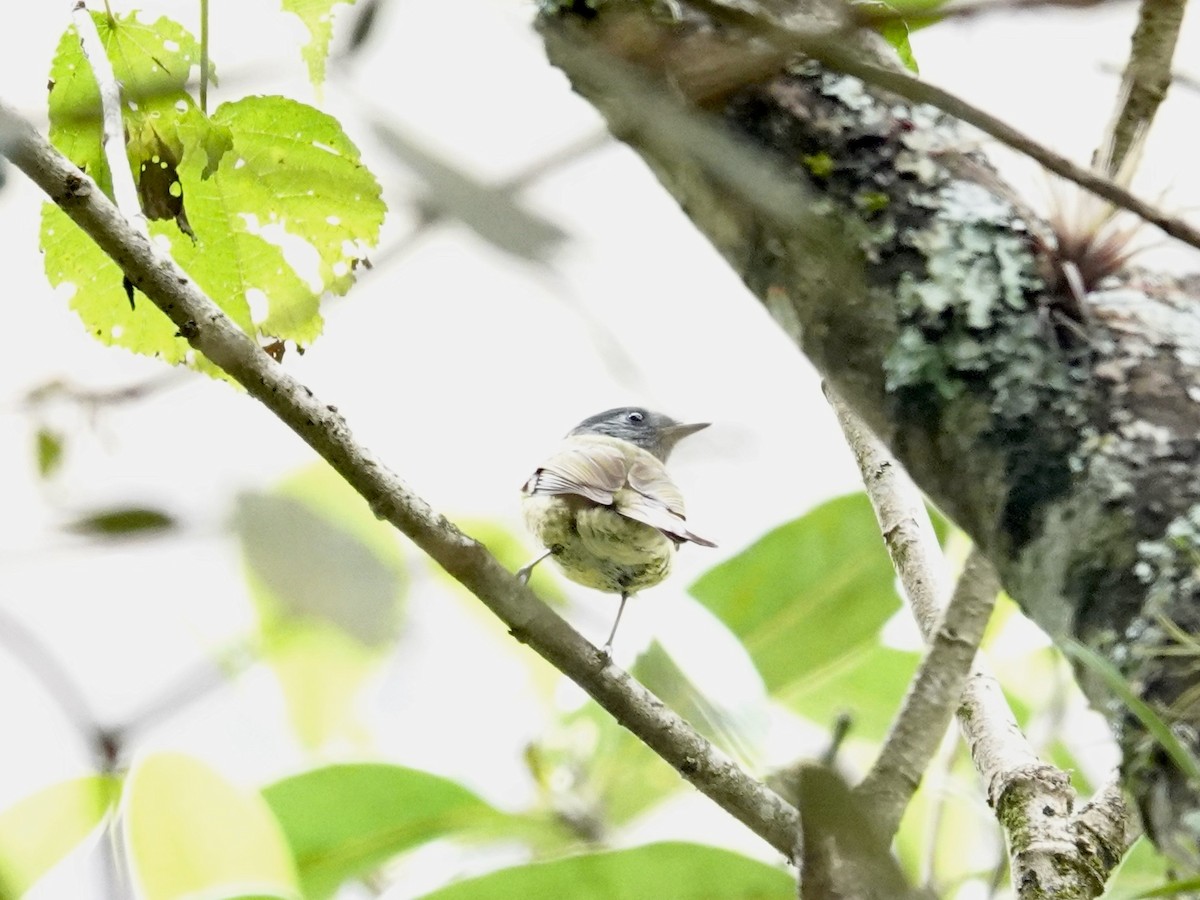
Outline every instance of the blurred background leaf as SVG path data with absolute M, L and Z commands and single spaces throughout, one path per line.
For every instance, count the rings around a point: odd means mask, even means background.
M 625 850 L 599 852 L 501 870 L 478 878 L 467 880 L 423 896 L 423 900 L 497 900 L 501 898 L 569 898 L 576 900 L 645 900 L 652 897 L 682 900 L 790 900 L 796 895 L 793 877 L 782 870 L 726 850 L 694 844 L 666 842 Z
M 451 837 L 475 840 L 517 836 L 529 830 L 527 819 L 502 813 L 456 782 L 426 772 L 383 763 L 341 764 L 313 769 L 265 787 L 262 794 L 283 827 L 298 866 L 305 899 L 314 900 L 331 896 L 343 881 L 366 874 L 400 852 L 440 838 Z
M 146 900 L 182 900 L 199 896 L 259 894 L 291 900 L 301 896 L 295 865 L 287 840 L 266 802 L 257 793 L 240 790 L 199 759 L 176 753 L 157 753 L 144 758 L 132 767 L 127 781 L 123 807 L 125 845 L 140 896 Z
M 378 669 L 395 641 L 401 626 L 407 579 L 403 557 L 393 530 L 373 517 L 364 501 L 325 464 L 309 467 L 284 481 L 273 494 L 245 494 L 239 499 L 233 522 L 242 546 L 248 586 L 258 614 L 264 653 L 279 679 L 297 735 L 308 748 L 318 748 L 340 736 L 356 740 L 356 698 L 367 681 Z
M 36 463 L 39 476 L 44 479 L 52 477 L 62 465 L 64 446 L 63 436 L 58 432 L 44 427 L 37 430 L 35 438 Z
M 106 775 L 92 775 L 54 784 L 27 797 L 0 813 L 0 900 L 18 900 L 48 870 L 83 840 L 103 821 L 120 792 L 120 780 Z
M 652 641 L 650 645 L 637 659 L 630 671 L 633 676 L 713 743 L 751 769 L 757 768 L 762 752 L 763 724 L 768 714 L 766 693 L 749 702 L 743 693 L 738 709 L 722 705 L 704 694 L 686 674 L 658 641 Z
M 122 507 L 89 513 L 75 519 L 64 526 L 66 530 L 86 536 L 104 538 L 119 538 L 163 533 L 174 529 L 177 524 L 173 516 L 159 509 L 140 507 Z

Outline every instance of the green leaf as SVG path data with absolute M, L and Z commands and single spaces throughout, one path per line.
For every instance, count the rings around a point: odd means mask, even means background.
M 52 285 L 70 290 L 71 305 L 97 339 L 175 363 L 186 359 L 189 348 L 169 319 L 149 302 L 131 310 L 119 268 L 53 203 L 45 203 L 40 237 L 46 274 Z M 140 133 L 149 122 L 170 123 L 183 116 L 204 123 L 185 88 L 192 66 L 200 60 L 198 44 L 185 28 L 165 17 L 144 25 L 135 14 L 113 17 L 94 11 L 93 19 L 122 88 L 124 122 L 131 135 Z M 72 26 L 63 34 L 51 65 L 49 106 L 51 143 L 94 179 L 111 198 L 111 173 L 102 147 L 99 96 L 95 80 Z M 213 297 L 243 328 L 250 325 L 248 308 L 236 310 L 226 297 Z M 181 233 L 173 222 L 152 222 L 150 233 L 167 241 Z M 134 157 L 130 163 L 137 172 L 143 160 Z
M 118 76 L 138 103 L 124 112 L 130 160 L 153 236 L 242 330 L 261 339 L 311 343 L 320 333 L 323 323 L 317 307 L 323 292 L 346 293 L 367 248 L 375 244 L 384 212 L 379 186 L 336 120 L 307 105 L 281 97 L 251 97 L 221 105 L 208 119 L 184 90 L 187 74 L 199 54 L 194 38 L 178 25 L 164 19 L 147 28 L 132 15 L 112 18 L 94 14 Z M 118 267 L 53 204 L 44 205 L 41 238 L 49 282 L 69 293 L 71 305 L 97 339 L 175 363 L 186 361 L 214 370 L 195 356 L 172 322 L 149 302 L 131 308 Z M 52 67 L 51 140 L 109 192 L 111 180 L 101 148 L 95 84 L 73 33 L 64 36 Z
M 136 507 L 129 507 L 100 511 L 80 517 L 64 526 L 67 530 L 86 535 L 105 538 L 135 536 L 165 532 L 177 526 L 174 518 L 161 510 Z
M 919 67 L 914 55 L 909 38 L 910 32 L 908 24 L 903 19 L 879 24 L 876 28 L 884 38 L 896 51 L 899 58 L 905 67 L 915 73 L 919 73 Z
M 852 0 L 851 7 L 854 14 L 872 23 L 872 27 L 896 50 L 898 56 L 905 67 L 915 73 L 919 71 L 909 40 L 910 26 L 904 19 L 897 17 L 898 11 L 895 5 L 879 0 Z
M 825 668 L 811 678 L 801 679 L 779 697 L 787 707 L 819 725 L 830 726 L 842 713 L 851 717 L 849 737 L 877 741 L 884 738 L 901 703 L 920 659 L 920 653 L 901 651 L 876 644 L 862 644 L 841 658 L 838 665 Z
M 45 428 L 40 428 L 36 434 L 36 454 L 38 474 L 41 478 L 46 479 L 50 478 L 58 471 L 62 464 L 64 444 L 62 434 Z
M 759 734 L 769 715 L 765 694 L 760 693 L 761 704 L 750 702 L 736 710 L 725 708 L 713 702 L 703 694 L 658 641 L 653 641 L 637 659 L 629 672 L 671 709 L 684 718 L 704 736 L 748 767 L 753 768 L 762 748 L 759 740 L 763 735 Z
M 193 36 L 179 24 L 165 17 L 143 24 L 136 13 L 113 17 L 94 11 L 92 17 L 122 89 L 123 115 L 139 119 L 149 104 L 153 109 L 174 108 L 176 104 L 192 105 L 185 88 L 192 66 L 199 62 L 199 46 Z M 99 93 L 92 69 L 84 56 L 73 25 L 62 35 L 51 64 L 49 97 L 50 141 L 79 167 L 84 169 L 111 197 L 111 174 L 102 148 Z
M 546 795 L 549 807 L 571 809 L 577 831 L 603 835 L 610 826 L 621 826 L 684 787 L 686 783 L 674 769 L 591 700 L 566 714 L 527 749 L 527 761 Z
M 310 80 L 315 88 L 320 88 L 325 81 L 326 65 L 333 28 L 333 7 L 340 4 L 352 5 L 355 0 L 280 0 L 283 10 L 294 14 L 300 18 L 310 35 L 310 40 L 302 50 L 302 56 L 308 68 Z
M 1172 864 L 1154 846 L 1150 839 L 1143 834 L 1133 844 L 1109 877 L 1102 900 L 1137 900 L 1141 898 L 1161 896 L 1172 896 L 1200 889 L 1200 884 L 1194 883 L 1189 887 L 1176 889 L 1169 881 Z
M 595 853 L 505 869 L 477 878 L 463 881 L 426 895 L 422 900 L 495 900 L 502 897 L 523 898 L 570 898 L 574 900 L 644 900 L 651 897 L 675 900 L 775 900 L 788 900 L 796 895 L 793 877 L 779 869 L 723 849 L 675 842 L 653 844 L 632 849 Z
M 249 895 L 291 898 L 301 897 L 294 863 L 286 839 L 266 802 L 256 793 L 243 792 L 199 760 L 181 754 L 160 753 L 143 758 L 129 773 L 123 812 L 126 844 L 134 877 L 144 900 L 181 900 L 198 896 Z
M 296 622 L 273 626 L 265 641 L 264 656 L 279 682 L 295 735 L 305 747 L 316 751 L 336 739 L 367 746 L 371 740 L 358 719 L 358 694 L 377 670 L 384 655 L 380 651 L 367 648 L 337 628 L 318 622 Z
M 320 289 L 312 294 L 313 315 L 320 290 L 344 295 L 354 281 L 354 270 L 363 258 L 366 246 L 375 245 L 386 209 L 377 179 L 361 162 L 358 150 L 334 118 L 306 104 L 280 96 L 253 96 L 219 106 L 212 119 L 231 130 L 234 151 L 224 156 L 215 179 L 220 182 L 226 224 L 248 235 L 247 216 L 308 243 L 317 254 Z M 274 304 L 261 328 L 270 335 L 301 341 L 315 337 L 321 326 L 305 311 Z
M 306 899 L 329 897 L 344 880 L 368 873 L 399 852 L 429 841 L 453 835 L 481 836 L 500 832 L 512 818 L 500 812 L 457 783 L 425 772 L 387 764 L 347 764 L 317 768 L 266 787 L 262 793 L 283 828 L 298 866 Z
M 120 792 L 120 782 L 111 776 L 93 775 L 60 782 L 27 797 L 0 813 L 0 899 L 13 900 L 21 896 L 43 875 L 93 831 L 105 817 Z
M 704 574 L 690 590 L 743 641 L 772 696 L 813 716 L 812 702 L 825 706 L 839 699 L 832 690 L 846 679 L 861 686 L 861 700 L 899 702 L 907 682 L 874 678 L 864 666 L 875 655 L 880 629 L 901 604 L 894 587 L 894 573 L 869 502 L 862 493 L 831 500 L 797 520 L 777 528 L 738 555 Z M 873 658 L 887 665 L 890 678 L 908 669 L 909 654 L 886 651 Z
M 919 68 L 909 40 L 911 32 L 930 26 L 940 20 L 936 11 L 947 4 L 947 0 L 852 0 L 853 13 L 860 21 L 871 25 L 894 48 L 905 67 L 917 74 Z

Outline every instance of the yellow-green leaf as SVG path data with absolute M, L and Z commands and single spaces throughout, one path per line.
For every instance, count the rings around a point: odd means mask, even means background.
M 178 753 L 160 753 L 146 757 L 133 767 L 128 777 L 123 808 L 126 845 L 132 872 L 144 900 L 182 900 L 200 895 L 213 896 L 256 895 L 298 899 L 301 895 L 295 865 L 286 838 L 268 806 L 259 794 L 239 789 L 201 761 Z
M 299 17 L 309 32 L 310 40 L 302 49 L 302 56 L 308 68 L 310 80 L 315 87 L 319 88 L 325 81 L 326 64 L 332 35 L 333 19 L 333 8 L 339 4 L 352 5 L 355 0 L 282 0 L 281 4 L 284 11 L 292 13 Z
M 50 478 L 56 473 L 62 464 L 63 454 L 63 439 L 61 434 L 46 428 L 40 428 L 36 435 L 36 454 L 38 473 L 41 478 Z
M 321 333 L 320 298 L 324 292 L 346 293 L 368 248 L 376 243 L 385 208 L 377 180 L 360 162 L 358 151 L 333 118 L 305 104 L 282 97 L 249 97 L 221 105 L 209 119 L 198 108 L 185 88 L 188 72 L 199 56 L 194 38 L 179 25 L 163 18 L 146 27 L 135 16 L 94 15 L 129 103 L 123 112 L 129 158 L 150 223 L 149 232 L 241 329 L 265 342 L 285 339 L 307 345 Z M 44 205 L 41 238 L 48 280 L 65 292 L 90 333 L 102 341 L 174 363 L 189 361 L 211 370 L 178 333 L 178 328 L 150 302 L 130 304 L 119 269 L 57 206 Z M 108 192 L 112 180 L 101 148 L 96 85 L 72 31 L 61 40 L 51 71 L 51 140 Z
M 24 894 L 40 877 L 83 840 L 104 818 L 119 793 L 121 783 L 111 776 L 93 775 L 57 783 L 20 801 L 0 814 L 0 899 L 14 900 Z
M 294 622 L 277 625 L 267 637 L 265 657 L 279 681 L 290 718 L 297 737 L 307 748 L 318 749 L 335 738 L 364 739 L 356 715 L 357 697 L 384 657 L 380 652 L 366 647 L 336 627 L 318 622 Z

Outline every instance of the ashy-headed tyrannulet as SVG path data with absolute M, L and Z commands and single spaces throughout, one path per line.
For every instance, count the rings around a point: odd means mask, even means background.
M 668 575 L 676 546 L 688 541 L 711 547 L 716 545 L 687 529 L 682 495 L 667 474 L 664 463 L 677 441 L 706 427 L 708 423 L 684 425 L 664 415 L 639 408 L 616 408 L 592 416 L 571 430 L 557 452 L 539 466 L 523 487 L 523 511 L 527 525 L 547 551 L 517 573 L 524 582 L 536 564 L 551 555 L 570 579 L 585 586 L 621 595 L 620 607 L 603 651 L 608 656 L 627 598 L 639 590 L 657 585 Z

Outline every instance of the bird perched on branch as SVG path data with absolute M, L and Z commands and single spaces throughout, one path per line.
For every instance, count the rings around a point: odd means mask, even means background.
M 547 550 L 516 573 L 524 583 L 537 563 L 552 555 L 567 577 L 581 585 L 620 595 L 620 607 L 602 653 L 609 657 L 615 632 L 630 594 L 658 584 L 668 575 L 676 547 L 685 542 L 717 546 L 687 529 L 682 495 L 666 473 L 665 462 L 673 447 L 683 438 L 707 427 L 709 423 L 683 424 L 661 414 L 639 408 L 625 407 L 608 410 L 586 419 L 569 432 L 559 449 L 539 466 L 523 487 L 523 510 L 527 526 Z

